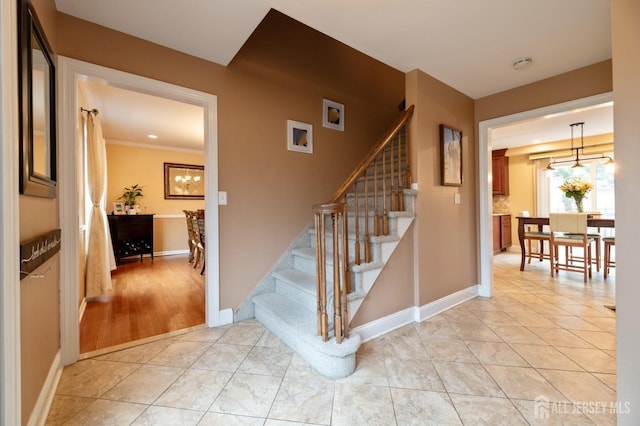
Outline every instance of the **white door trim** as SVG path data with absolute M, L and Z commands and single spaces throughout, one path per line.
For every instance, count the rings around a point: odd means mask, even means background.
M 21 384 L 20 313 L 19 237 L 18 150 L 19 145 L 18 88 L 17 12 L 18 2 L 2 1 L 0 5 L 0 58 L 2 65 L 0 72 L 0 171 L 0 231 L 0 245 L 3 251 L 0 262 L 0 424 L 5 425 L 21 424 Z
M 77 103 L 77 81 L 85 79 L 99 79 L 115 86 L 204 107 L 205 145 L 205 197 L 207 240 L 206 262 L 207 266 L 205 285 L 205 320 L 209 327 L 232 322 L 232 310 L 228 309 L 221 312 L 219 305 L 219 241 L 218 180 L 217 101 L 217 96 L 206 93 L 64 57 L 58 55 L 59 94 L 60 156 L 59 193 L 62 234 L 61 263 L 61 337 L 62 363 L 67 365 L 77 360 L 79 350 L 78 289 L 79 275 L 77 258 L 79 237 L 78 198 L 77 191 L 76 154 L 80 152 L 76 133 L 80 107 Z
M 493 273 L 492 222 L 491 218 L 492 212 L 492 194 L 491 153 L 492 149 L 491 136 L 492 129 L 520 121 L 540 117 L 546 115 L 559 113 L 613 101 L 613 93 L 609 92 L 584 98 L 505 116 L 479 122 L 478 136 L 479 134 L 478 153 L 479 164 L 477 177 L 479 200 L 479 227 L 478 231 L 479 273 L 480 280 L 479 291 L 480 296 L 488 297 L 492 296 Z

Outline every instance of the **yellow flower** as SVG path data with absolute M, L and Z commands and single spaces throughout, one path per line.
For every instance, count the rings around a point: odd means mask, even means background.
M 559 187 L 565 194 L 566 198 L 582 198 L 589 192 L 593 189 L 593 184 L 580 178 L 576 178 L 566 181 Z

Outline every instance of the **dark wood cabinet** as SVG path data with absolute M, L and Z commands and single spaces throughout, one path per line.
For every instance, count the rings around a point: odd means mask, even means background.
M 506 250 L 512 245 L 511 230 L 511 215 L 507 214 L 502 215 L 493 215 L 493 253 L 494 255 Z
M 505 157 L 506 149 L 492 151 L 492 170 L 493 182 L 492 187 L 494 195 L 509 195 L 509 172 L 508 157 Z
M 143 214 L 141 215 L 109 215 L 108 218 L 116 262 L 117 266 L 121 263 L 121 259 L 134 256 L 140 256 L 141 261 L 144 254 L 150 254 L 153 260 L 153 214 Z

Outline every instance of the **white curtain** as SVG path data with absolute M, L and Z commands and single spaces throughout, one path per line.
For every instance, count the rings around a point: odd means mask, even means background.
M 86 126 L 86 180 L 87 196 L 91 203 L 88 233 L 89 233 L 86 261 L 86 295 L 87 299 L 109 296 L 112 289 L 111 270 L 115 269 L 114 257 L 105 209 L 106 185 L 106 149 L 101 127 L 96 110 L 87 113 Z

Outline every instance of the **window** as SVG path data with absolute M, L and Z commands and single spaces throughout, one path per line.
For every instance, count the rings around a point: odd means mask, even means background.
M 584 211 L 596 211 L 605 216 L 615 216 L 614 173 L 612 168 L 604 165 L 604 160 L 599 158 L 591 160 L 581 160 L 584 168 L 572 168 L 572 163 L 567 163 L 561 166 L 554 166 L 555 169 L 548 178 L 549 212 L 562 212 L 575 211 L 575 205 L 572 198 L 567 198 L 563 192 L 559 189 L 563 182 L 574 177 L 580 177 L 594 184 L 593 190 L 588 193 L 583 202 Z M 614 156 L 610 153 L 604 155 Z

